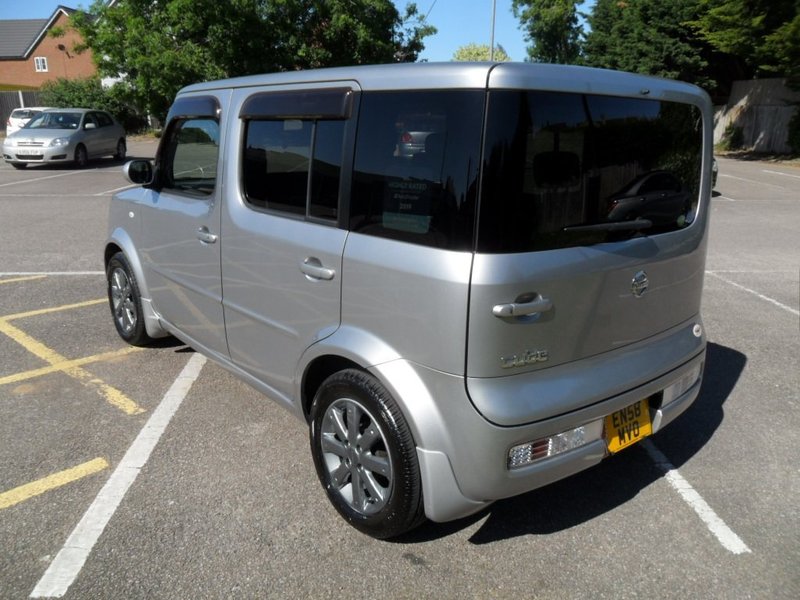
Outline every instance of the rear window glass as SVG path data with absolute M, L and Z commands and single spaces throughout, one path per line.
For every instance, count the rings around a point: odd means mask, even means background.
M 406 92 L 366 93 L 362 96 L 353 175 L 350 227 L 352 231 L 424 245 L 459 250 L 472 250 L 479 163 L 481 125 L 485 94 L 478 91 L 413 91 Z
M 690 225 L 696 213 L 702 154 L 702 121 L 700 111 L 691 105 L 630 98 L 550 92 L 492 91 L 489 97 L 478 242 L 479 252 L 526 252 L 600 243 L 679 230 Z

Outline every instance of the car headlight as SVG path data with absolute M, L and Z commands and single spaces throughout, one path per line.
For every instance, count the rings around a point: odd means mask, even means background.
M 50 141 L 48 145 L 50 147 L 65 146 L 69 144 L 69 138 L 55 138 Z
M 9 137 L 5 139 L 4 145 L 10 147 L 16 147 L 16 139 L 12 137 Z

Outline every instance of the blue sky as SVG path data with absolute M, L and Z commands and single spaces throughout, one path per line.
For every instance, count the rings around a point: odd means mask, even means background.
M 460 46 L 470 43 L 489 44 L 491 34 L 492 0 L 416 0 L 419 12 L 428 15 L 428 21 L 439 29 L 435 36 L 426 38 L 425 42 L 426 48 L 421 57 L 430 61 L 448 61 Z M 525 39 L 511 11 L 511 0 L 496 0 L 495 42 L 503 46 L 513 60 L 522 61 L 527 56 Z M 73 8 L 90 6 L 92 0 L 0 0 L 0 19 L 48 18 L 60 3 Z M 402 13 L 406 4 L 407 0 L 393 0 Z

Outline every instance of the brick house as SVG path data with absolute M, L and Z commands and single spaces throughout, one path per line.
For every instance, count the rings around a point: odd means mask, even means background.
M 70 15 L 76 10 L 60 5 L 48 19 L 0 20 L 0 84 L 5 85 L 38 88 L 45 82 L 62 78 L 73 79 L 88 78 L 97 72 L 89 49 L 78 55 L 73 49 L 76 43 L 81 41 L 79 34 L 68 27 Z M 55 28 L 59 28 L 65 32 L 62 37 L 53 37 L 48 34 Z

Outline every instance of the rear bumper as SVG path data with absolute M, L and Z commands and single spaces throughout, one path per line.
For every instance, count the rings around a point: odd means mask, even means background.
M 515 446 L 556 435 L 597 421 L 644 398 L 650 401 L 650 419 L 655 434 L 686 410 L 698 396 L 705 358 L 705 342 L 676 367 L 662 370 L 658 376 L 644 382 L 628 379 L 626 390 L 542 420 L 517 426 L 501 426 L 489 422 L 476 412 L 466 395 L 464 379 L 414 366 L 424 386 L 414 385 L 411 398 L 402 385 L 389 385 L 411 421 L 417 444 L 423 483 L 423 494 L 426 515 L 433 521 L 447 521 L 472 514 L 496 500 L 521 494 L 549 484 L 595 465 L 609 455 L 604 436 L 599 439 L 590 439 L 583 445 L 554 456 L 538 460 L 526 466 L 512 469 L 508 467 L 509 450 Z M 589 374 L 584 373 L 569 384 L 584 391 L 585 398 L 591 398 L 596 387 Z M 419 399 L 423 388 L 435 398 L 436 412 L 426 409 L 421 416 L 414 408 L 426 403 Z M 374 368 L 382 380 L 391 382 L 399 372 L 389 363 Z M 506 397 L 505 402 L 515 402 L 515 398 Z M 406 362 L 403 371 L 408 378 Z

